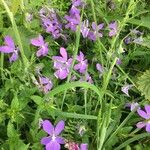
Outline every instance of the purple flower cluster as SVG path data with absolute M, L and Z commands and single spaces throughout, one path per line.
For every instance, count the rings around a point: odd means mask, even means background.
M 44 122 L 43 120 L 41 124 L 43 128 L 43 129 L 48 135 L 48 137 L 43 137 L 41 140 L 41 144 L 45 145 L 46 150 L 60 150 L 61 148 L 61 144 L 65 144 L 65 147 L 69 149 L 67 150 L 87 150 L 87 144 L 84 143 L 80 145 L 80 149 L 78 146 L 78 144 L 74 143 L 66 143 L 63 137 L 59 136 L 61 134 L 65 127 L 65 122 L 63 120 L 59 121 L 55 127 L 52 124 L 49 120 L 44 120 Z M 72 149 L 73 148 L 75 149 Z
M 14 42 L 12 38 L 9 36 L 5 36 L 4 40 L 5 44 L 4 46 L 0 46 L 0 52 L 8 54 L 11 54 L 11 57 L 9 58 L 9 62 L 12 62 L 17 60 L 18 58 L 18 54 L 19 50 L 18 47 L 16 47 Z
M 62 25 L 59 21 L 55 12 L 53 9 L 42 8 L 39 13 L 42 21 L 42 24 L 47 33 L 51 33 L 51 35 L 52 35 L 54 39 L 58 39 L 61 35 L 62 29 Z
M 70 29 L 73 31 L 76 31 L 77 26 L 80 24 L 80 11 L 77 7 L 81 5 L 81 0 L 72 0 L 72 5 L 70 11 L 69 10 L 69 15 L 66 15 L 65 18 L 67 21 L 67 25 L 66 23 L 65 28 Z

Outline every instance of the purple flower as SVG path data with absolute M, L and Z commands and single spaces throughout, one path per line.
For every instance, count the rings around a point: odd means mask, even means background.
M 68 22 L 65 26 L 65 28 L 70 29 L 73 31 L 76 31 L 77 26 L 80 24 L 80 10 L 75 6 L 79 6 L 80 4 L 80 0 L 73 0 L 72 4 L 73 4 L 69 12 L 69 15 L 66 15 L 65 18 L 67 21 Z
M 61 35 L 62 29 L 62 25 L 58 20 L 57 16 L 54 10 L 52 9 L 50 9 L 42 8 L 39 13 L 41 17 L 43 27 L 44 27 L 47 33 L 51 33 L 54 39 L 58 39 Z
M 137 128 L 141 128 L 146 127 L 146 131 L 149 132 L 150 132 L 150 105 L 146 105 L 145 107 L 145 111 L 144 111 L 140 109 L 137 110 L 137 111 L 139 115 L 140 116 L 145 119 L 147 120 L 139 122 L 136 124 Z
M 58 135 L 64 130 L 65 125 L 64 121 L 59 121 L 57 125 L 56 126 L 55 128 L 49 120 L 44 120 L 42 124 L 43 128 L 44 131 L 50 135 L 47 137 L 42 138 L 41 140 L 41 144 L 45 145 L 46 146 L 46 150 L 59 150 L 61 149 L 60 144 L 64 144 L 65 142 L 63 138 Z
M 0 52 L 8 54 L 12 54 L 10 58 L 9 59 L 10 62 L 16 61 L 18 58 L 18 53 L 19 49 L 15 46 L 13 39 L 9 36 L 5 36 L 4 38 L 5 46 L 0 46 Z
M 88 37 L 88 36 L 90 29 L 88 28 L 89 24 L 89 22 L 90 21 L 87 20 L 83 21 L 83 22 L 81 26 L 81 29 L 80 30 L 83 37 L 84 38 Z
M 96 65 L 96 69 L 101 73 L 105 72 L 104 71 L 104 70 L 101 64 L 97 63 Z
M 84 57 L 84 55 L 80 50 L 80 53 L 77 57 L 76 59 L 79 63 L 74 66 L 74 69 L 79 71 L 81 73 L 85 73 L 86 69 L 87 71 L 87 65 L 88 67 L 87 61 Z
M 100 32 L 99 31 L 103 28 L 104 24 L 105 23 L 102 23 L 98 25 L 96 25 L 95 21 L 94 23 L 93 21 L 92 26 L 93 31 L 89 31 L 88 38 L 91 40 L 95 41 L 96 39 L 96 35 L 97 37 L 101 37 L 104 35 Z
M 128 91 L 132 86 L 133 88 L 133 85 L 125 84 L 127 85 L 124 85 L 121 89 L 121 91 L 127 95 L 129 97 L 130 97 Z
M 54 75 L 58 78 L 62 80 L 66 78 L 68 76 L 70 67 L 72 62 L 72 58 L 68 59 L 67 53 L 65 48 L 62 47 L 61 46 L 60 51 L 61 56 L 53 56 L 52 58 L 54 62 L 54 67 L 56 70 L 55 74 Z
M 37 57 L 44 56 L 46 56 L 48 53 L 48 43 L 45 43 L 43 38 L 40 34 L 37 38 L 31 39 L 31 44 L 37 47 L 39 47 L 39 49 L 36 54 Z
M 69 27 L 72 31 L 76 31 L 77 26 L 80 24 L 80 15 L 78 14 L 74 14 L 76 15 L 65 16 L 65 18 L 68 22 L 65 26 L 65 28 L 69 29 Z
M 121 65 L 122 63 L 122 62 L 120 58 L 118 58 L 116 62 L 117 65 Z
M 39 75 L 39 80 L 40 86 L 39 86 L 42 91 L 46 94 L 47 93 L 52 89 L 53 85 L 52 81 L 48 78 L 46 77 L 40 77 Z
M 125 44 L 130 44 L 132 42 L 132 38 L 130 37 L 128 37 L 124 39 Z
M 117 22 L 115 21 L 111 23 L 110 22 L 109 27 L 110 30 L 109 35 L 110 37 L 115 36 L 117 33 L 117 29 L 118 31 L 117 26 Z

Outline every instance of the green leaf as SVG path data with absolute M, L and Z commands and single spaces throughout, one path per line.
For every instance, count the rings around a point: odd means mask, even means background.
M 14 126 L 9 120 L 7 127 L 7 136 L 10 138 L 17 136 L 16 132 L 14 128 Z
M 143 19 L 132 19 L 128 21 L 130 23 L 136 25 L 145 27 L 150 29 L 150 17 L 148 16 L 144 17 L 141 18 Z
M 47 98 L 55 96 L 55 95 L 60 93 L 66 90 L 78 87 L 81 87 L 86 89 L 90 89 L 94 91 L 100 98 L 101 96 L 99 89 L 94 85 L 87 82 L 70 82 L 72 83 L 67 83 L 59 86 L 54 89 L 51 91 L 46 95 L 45 96 L 44 98 L 47 99 Z
M 142 133 L 144 134 L 139 134 L 134 136 L 134 137 L 129 139 L 120 145 L 116 148 L 113 150 L 119 150 L 123 148 L 131 143 L 135 141 L 139 141 L 137 140 L 150 136 L 150 133 Z
M 34 95 L 30 97 L 38 106 L 43 104 L 43 100 L 40 96 Z
M 142 92 L 140 93 L 145 96 L 146 99 L 150 100 L 150 70 L 147 70 L 147 71 L 142 74 L 144 75 L 141 75 L 138 79 L 138 83 L 137 81 L 138 85 L 138 89 Z

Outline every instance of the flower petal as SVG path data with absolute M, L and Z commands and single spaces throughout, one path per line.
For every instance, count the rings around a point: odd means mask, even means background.
M 15 51 L 9 59 L 10 62 L 13 62 L 17 60 L 18 58 L 18 53 L 15 53 Z
M 65 48 L 61 47 L 60 49 L 60 53 L 65 60 L 67 61 L 67 53 Z
M 44 120 L 46 121 L 43 121 L 42 125 L 43 123 L 43 130 L 49 134 L 50 135 L 52 135 L 54 131 L 54 127 L 50 121 L 48 120 Z
M 62 80 L 66 78 L 68 75 L 68 71 L 65 69 L 60 69 L 58 70 L 53 74 L 56 76 L 56 77 Z
M 37 38 L 31 39 L 31 44 L 35 46 L 42 46 L 44 43 L 43 38 L 40 34 Z
M 15 50 L 14 49 L 8 46 L 1 46 L 0 48 L 0 52 L 7 53 L 11 53 Z
M 55 135 L 59 135 L 64 129 L 65 125 L 65 122 L 63 121 L 59 121 L 55 128 Z
M 88 145 L 86 144 L 81 144 L 80 146 L 80 150 L 87 150 Z
M 14 49 L 15 49 L 15 45 L 13 39 L 9 36 L 7 36 L 3 39 L 5 39 L 5 44 L 10 47 Z
M 145 119 L 148 119 L 148 116 L 146 112 L 140 109 L 137 110 L 137 111 L 139 115 Z
M 150 132 L 150 123 L 147 123 L 146 126 L 146 131 L 149 132 Z
M 137 128 L 142 128 L 147 125 L 145 124 L 147 123 L 142 122 L 139 122 L 136 124 Z
M 63 138 L 61 137 L 56 137 L 55 141 L 56 140 L 59 144 L 65 144 L 65 142 Z
M 41 140 L 41 144 L 46 145 L 51 141 L 51 138 L 49 137 L 43 137 Z
M 60 150 L 60 145 L 61 144 L 57 143 L 57 141 L 52 141 L 46 145 L 46 150 Z
M 148 115 L 149 113 L 150 115 L 150 105 L 147 105 L 146 104 L 145 109 Z

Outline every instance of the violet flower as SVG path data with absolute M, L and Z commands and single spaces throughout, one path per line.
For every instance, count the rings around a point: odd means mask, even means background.
M 66 15 L 65 18 L 67 21 L 67 25 L 66 23 L 65 28 L 70 29 L 73 31 L 76 31 L 77 26 L 80 24 L 80 10 L 75 6 L 79 6 L 80 4 L 80 0 L 73 0 L 71 10 L 70 8 L 69 15 Z
M 72 62 L 72 58 L 70 58 L 68 59 L 67 53 L 65 48 L 61 47 L 60 50 L 60 52 L 61 56 L 53 56 L 52 58 L 54 62 L 54 67 L 56 70 L 56 72 L 54 74 L 56 77 L 62 80 L 66 78 L 68 76 L 70 67 Z
M 5 45 L 4 46 L 0 46 L 0 52 L 8 54 L 12 54 L 10 58 L 9 57 L 9 62 L 13 62 L 17 60 L 18 58 L 18 51 L 19 51 L 18 47 L 15 46 L 15 44 L 13 40 L 10 36 L 5 36 L 4 39 Z
M 45 120 L 44 122 L 43 120 L 42 126 L 44 131 L 50 135 L 47 137 L 42 138 L 41 140 L 41 144 L 45 145 L 46 146 L 46 150 L 60 150 L 61 148 L 60 144 L 64 144 L 65 142 L 63 138 L 58 135 L 64 130 L 65 125 L 64 121 L 59 121 L 57 125 L 56 124 L 55 128 L 49 120 Z
M 62 29 L 62 25 L 59 21 L 55 12 L 53 9 L 50 9 L 42 8 L 39 13 L 41 17 L 43 27 L 44 27 L 47 33 L 51 33 L 54 39 L 58 39 L 61 35 Z
M 65 28 L 69 29 L 69 27 L 72 31 L 76 31 L 77 26 L 80 24 L 80 15 L 78 14 L 73 15 L 67 16 L 66 14 L 65 18 L 68 22 L 65 26 Z
M 120 58 L 118 58 L 116 62 L 117 65 L 121 65 L 122 63 L 122 62 Z
M 39 86 L 42 91 L 46 94 L 47 93 L 52 89 L 53 85 L 52 81 L 48 78 L 46 77 L 40 77 L 39 75 L 39 80 L 40 86 Z
M 39 49 L 36 54 L 37 57 L 46 56 L 48 53 L 48 43 L 45 43 L 43 38 L 40 34 L 37 38 L 31 39 L 31 44 L 37 47 L 39 47 Z
M 118 31 L 117 26 L 117 22 L 115 21 L 111 23 L 110 22 L 109 27 L 110 30 L 109 35 L 110 37 L 115 36 L 117 33 L 117 29 Z
M 98 36 L 99 38 L 103 36 L 103 35 L 100 31 L 100 29 L 101 31 L 104 25 L 104 23 L 102 23 L 98 25 L 96 25 L 95 21 L 94 23 L 93 21 L 92 26 L 93 31 L 89 31 L 88 38 L 91 40 L 95 41 Z
M 139 115 L 140 116 L 145 119 L 147 120 L 139 122 L 136 124 L 137 128 L 141 128 L 145 127 L 146 131 L 149 132 L 150 132 L 150 105 L 146 105 L 145 107 L 145 111 L 141 109 L 138 109 L 137 111 Z
M 76 59 L 78 62 L 79 63 L 74 66 L 74 69 L 79 71 L 81 73 L 85 73 L 85 71 L 86 71 L 88 66 L 87 61 L 87 59 L 85 59 L 84 55 L 80 50 L 80 54 L 76 57 Z
M 124 85 L 121 89 L 121 91 L 127 95 L 129 97 L 130 97 L 128 91 L 132 86 L 133 88 L 133 85 L 125 84 L 127 85 Z

